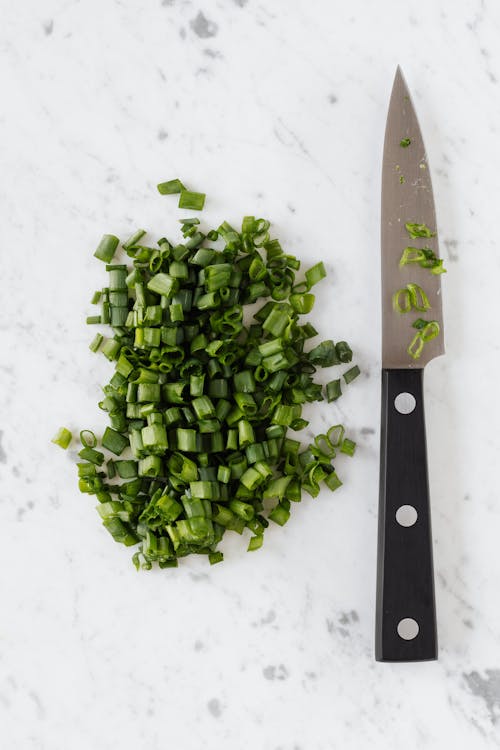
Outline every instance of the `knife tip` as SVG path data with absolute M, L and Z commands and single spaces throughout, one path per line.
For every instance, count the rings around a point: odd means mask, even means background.
M 401 65 L 398 64 L 396 70 L 395 77 L 395 81 L 399 79 L 404 83 L 406 84 L 404 75 L 402 70 Z

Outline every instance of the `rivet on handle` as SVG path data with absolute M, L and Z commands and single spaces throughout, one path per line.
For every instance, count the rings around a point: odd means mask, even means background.
M 402 392 L 395 397 L 394 404 L 395 407 L 398 412 L 405 415 L 413 412 L 416 406 L 416 401 L 415 397 L 411 394 L 407 392 Z

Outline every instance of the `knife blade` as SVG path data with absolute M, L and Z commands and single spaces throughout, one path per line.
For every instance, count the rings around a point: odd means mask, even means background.
M 409 91 L 400 68 L 397 68 L 388 113 L 383 153 L 381 227 L 382 311 L 382 381 L 381 434 L 375 646 L 375 656 L 378 661 L 419 661 L 437 658 L 437 642 L 430 509 L 423 393 L 423 368 L 432 359 L 444 353 L 441 277 L 415 262 L 399 265 L 405 248 L 428 249 L 439 259 L 435 211 L 430 171 L 422 135 Z M 431 307 L 424 312 L 414 309 L 402 313 L 394 309 L 392 295 L 409 284 L 417 284 L 426 294 Z M 418 318 L 438 323 L 439 335 L 423 343 L 421 353 L 416 360 L 407 350 L 418 330 L 411 326 Z M 432 236 L 411 238 L 407 224 L 425 226 Z

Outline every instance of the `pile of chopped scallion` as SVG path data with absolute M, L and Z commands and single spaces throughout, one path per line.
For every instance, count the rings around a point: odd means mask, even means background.
M 92 302 L 101 306 L 101 314 L 87 318 L 87 323 L 109 325 L 109 337 L 98 332 L 89 347 L 94 352 L 101 351 L 116 367 L 98 406 L 109 414 L 110 425 L 102 436 L 101 445 L 111 457 L 98 450 L 94 432 L 82 430 L 78 469 L 80 491 L 96 496 L 103 525 L 117 542 L 139 546 L 132 559 L 136 567 L 150 569 L 155 561 L 162 568 L 176 566 L 178 559 L 191 553 L 206 554 L 212 564 L 224 559 L 217 547 L 226 530 L 252 532 L 247 549 L 259 549 L 270 520 L 283 526 L 290 517 L 291 502 L 300 502 L 302 489 L 316 498 L 322 482 L 333 491 L 342 484 L 331 462 L 338 452 L 353 456 L 356 444 L 344 436 L 344 426 L 336 424 L 306 447 L 289 435 L 309 425 L 301 415 L 304 403 L 323 400 L 322 386 L 312 379 L 317 368 L 351 363 L 352 351 L 347 343 L 328 340 L 311 347 L 308 342 L 318 334 L 310 322 L 301 322 L 301 316 L 310 312 L 315 301 L 310 289 L 326 275 L 322 262 L 306 271 L 304 281 L 295 283 L 300 260 L 284 252 L 278 240 L 269 236 L 270 222 L 247 215 L 239 232 L 225 221 L 215 230 L 201 232 L 198 218 L 181 219 L 182 242 L 175 244 L 163 237 L 156 245 L 145 244 L 145 230 L 137 230 L 122 246 L 133 266 L 112 262 L 120 239 L 105 234 L 94 255 L 106 263 L 109 285 L 94 294 Z M 180 207 L 203 208 L 205 195 L 187 191 L 178 179 L 157 186 L 161 194 L 180 193 Z M 326 384 L 325 395 L 330 403 L 341 395 L 340 377 Z M 62 427 L 53 442 L 66 449 L 72 440 L 70 431 Z M 360 373 L 357 365 L 342 372 L 346 385 Z M 250 322 L 246 320 L 245 307 L 262 301 Z

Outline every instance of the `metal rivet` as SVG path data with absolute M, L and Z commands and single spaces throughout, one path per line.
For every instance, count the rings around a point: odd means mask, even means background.
M 397 630 L 398 634 L 402 639 L 407 640 L 413 640 L 417 636 L 419 632 L 419 628 L 418 624 L 414 619 L 410 618 L 404 618 L 398 623 Z
M 410 505 L 401 505 L 397 510 L 395 516 L 398 524 L 404 527 L 409 527 L 413 526 L 416 522 L 418 517 L 418 513 L 414 507 Z
M 406 392 L 402 392 L 396 396 L 394 401 L 394 405 L 397 411 L 402 414 L 406 415 L 412 413 L 416 406 L 416 401 L 415 397 L 411 394 Z

